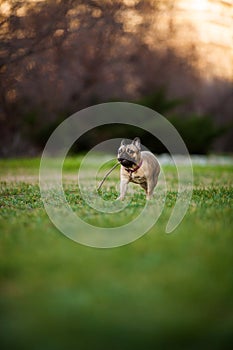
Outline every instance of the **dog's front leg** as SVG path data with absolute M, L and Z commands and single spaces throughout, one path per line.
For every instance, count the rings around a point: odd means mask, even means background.
M 153 197 L 153 194 L 155 186 L 154 182 L 148 182 L 147 184 L 146 199 L 149 200 Z
M 127 178 L 122 178 L 120 184 L 120 196 L 116 199 L 120 200 L 123 200 L 126 194 L 129 181 Z

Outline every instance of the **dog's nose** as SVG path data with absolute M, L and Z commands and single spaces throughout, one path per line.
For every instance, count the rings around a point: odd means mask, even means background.
M 123 166 L 128 167 L 132 166 L 133 164 L 134 163 L 126 159 L 122 158 L 118 158 L 118 160 Z

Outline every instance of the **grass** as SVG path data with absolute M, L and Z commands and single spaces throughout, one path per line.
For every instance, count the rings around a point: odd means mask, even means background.
M 232 204 L 232 166 L 194 166 L 194 190 L 188 213 L 178 228 L 170 235 L 163 233 L 167 220 L 176 199 L 176 170 L 171 166 L 165 166 L 164 170 L 168 184 L 168 192 L 163 213 L 155 226 L 143 237 L 131 244 L 116 249 L 95 249 L 77 244 L 62 235 L 53 225 L 48 218 L 41 201 L 37 178 L 39 159 L 0 160 L 1 186 L 0 211 L 0 332 L 2 349 L 58 350 L 69 349 L 229 349 L 232 342 L 233 314 L 233 282 L 232 267 L 233 263 Z M 131 202 L 123 212 L 113 219 L 109 219 L 107 214 L 98 214 L 84 202 L 77 188 L 74 175 L 81 160 L 68 158 L 64 167 L 64 186 L 67 199 L 75 211 L 89 222 L 104 226 L 123 223 L 125 219 L 130 220 L 142 209 L 145 203 L 144 195 L 138 186 L 131 186 L 132 190 L 129 194 Z M 102 196 L 107 200 L 117 198 L 118 168 L 103 186 Z M 91 165 L 86 174 L 87 185 L 93 174 Z

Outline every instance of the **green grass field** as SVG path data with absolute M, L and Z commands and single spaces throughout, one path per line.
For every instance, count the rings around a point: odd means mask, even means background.
M 166 234 L 164 230 L 170 213 L 176 199 L 176 170 L 171 166 L 164 166 L 168 189 L 164 211 L 157 223 L 148 233 L 134 243 L 114 249 L 99 249 L 83 246 L 70 240 L 59 232 L 50 221 L 43 207 L 38 186 L 38 175 L 39 159 L 26 159 L 22 160 L 0 160 L 1 187 L 0 206 L 0 323 L 1 349 L 29 350 L 104 349 L 230 349 L 233 341 L 233 261 L 232 166 L 194 166 L 194 191 L 188 212 L 181 224 L 172 234 Z M 89 222 L 102 226 L 121 225 L 125 216 L 131 218 L 144 207 L 145 201 L 143 191 L 137 186 L 132 185 L 129 195 L 132 199 L 124 213 L 109 221 L 107 214 L 97 215 L 84 203 L 76 185 L 74 176 L 81 159 L 67 158 L 64 167 L 64 187 L 67 198 L 75 212 Z M 102 195 L 106 200 L 116 198 L 119 168 L 112 174 L 103 187 Z M 87 183 L 92 170 L 87 173 Z

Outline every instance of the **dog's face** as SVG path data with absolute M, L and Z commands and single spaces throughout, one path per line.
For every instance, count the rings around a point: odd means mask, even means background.
M 134 165 L 138 165 L 140 161 L 141 157 L 141 144 L 140 140 L 137 136 L 130 144 L 127 144 L 125 140 L 122 140 L 121 144 L 118 150 L 118 157 L 117 155 L 118 160 L 124 167 L 129 168 L 133 167 Z

